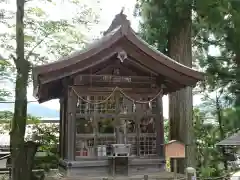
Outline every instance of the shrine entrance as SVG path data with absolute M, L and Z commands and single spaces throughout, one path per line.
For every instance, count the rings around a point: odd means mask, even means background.
M 130 152 L 131 156 L 140 156 L 144 157 L 157 156 L 156 139 L 157 139 L 155 126 L 156 112 L 156 99 L 160 96 L 161 98 L 161 90 L 153 97 L 139 98 L 143 100 L 137 100 L 125 94 L 121 88 L 117 87 L 109 95 L 97 95 L 81 96 L 74 90 L 77 95 L 78 99 L 76 123 L 77 128 L 76 133 L 77 133 L 76 148 L 76 156 L 98 157 L 103 157 L 109 155 L 108 149 L 111 144 L 127 144 L 131 145 L 131 150 Z

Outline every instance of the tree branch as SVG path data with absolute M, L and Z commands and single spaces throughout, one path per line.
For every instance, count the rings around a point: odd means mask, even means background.
M 10 58 L 12 58 L 15 64 L 16 67 L 17 65 L 17 58 L 12 54 L 10 54 Z
M 28 61 L 29 58 L 32 54 L 35 49 L 50 35 L 50 32 L 49 34 L 45 34 L 47 35 L 43 38 L 38 42 L 37 42 L 35 46 L 30 50 L 25 59 Z
M 34 0 L 25 0 L 24 2 L 26 3 Z

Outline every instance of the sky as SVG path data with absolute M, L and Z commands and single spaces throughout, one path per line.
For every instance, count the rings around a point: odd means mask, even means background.
M 80 1 L 89 5 L 98 11 L 100 16 L 99 23 L 93 27 L 89 33 L 90 36 L 99 36 L 101 32 L 102 32 L 108 28 L 116 14 L 118 14 L 122 9 L 124 6 L 124 12 L 127 16 L 131 23 L 132 28 L 136 31 L 138 30 L 138 21 L 133 15 L 134 8 L 136 1 L 137 0 L 120 0 L 122 1 L 116 0 L 82 0 Z M 77 7 L 75 6 L 70 5 L 67 1 L 68 0 L 61 0 L 61 4 L 58 0 L 58 3 L 54 5 L 49 5 L 47 6 L 43 3 L 39 4 L 49 15 L 51 19 L 70 18 L 71 18 L 73 14 L 77 12 Z M 41 104 L 51 109 L 59 109 L 59 100 L 52 100 Z M 163 100 L 163 113 L 164 117 L 168 118 L 168 97 L 164 95 Z M 195 106 L 201 102 L 201 98 L 198 94 L 193 97 L 193 102 Z M 32 95 L 32 87 L 28 87 L 28 99 L 29 101 L 36 100 Z M 15 0 L 10 0 L 11 3 L 12 1 L 15 5 Z

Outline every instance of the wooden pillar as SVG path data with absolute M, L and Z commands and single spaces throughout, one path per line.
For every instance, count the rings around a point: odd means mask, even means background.
M 98 154 L 98 148 L 97 150 L 98 146 L 99 132 L 98 124 L 99 120 L 99 116 L 98 118 L 96 115 L 98 112 L 99 105 L 95 104 L 97 105 L 94 105 L 94 110 L 93 125 L 94 141 L 94 147 L 93 145 L 94 149 L 94 154 L 97 158 Z M 95 102 L 97 102 L 98 99 L 97 98 L 98 96 L 93 97 L 95 98 Z
M 121 144 L 122 143 L 122 139 L 120 129 L 120 116 L 119 118 L 120 110 L 120 103 L 119 98 L 120 100 L 120 94 L 119 92 L 115 92 L 114 96 L 115 98 L 115 105 L 116 103 L 115 109 L 116 107 L 115 112 L 115 118 L 114 122 L 115 130 L 116 138 L 116 142 L 117 144 Z
M 141 151 L 140 147 L 141 149 L 140 142 L 140 133 L 141 135 L 140 123 L 142 116 L 143 113 L 140 111 L 142 111 L 141 104 L 135 104 L 136 108 L 135 122 L 136 126 L 136 142 L 137 156 L 140 156 Z
M 65 157 L 65 138 L 64 140 L 65 134 L 64 135 L 65 131 L 65 123 L 64 108 L 64 98 L 62 98 L 59 100 L 60 106 L 60 115 L 59 130 L 60 133 L 59 138 L 59 150 L 60 158 L 64 159 Z
M 71 88 L 68 88 L 67 109 L 67 140 L 66 144 L 67 152 L 67 160 L 71 161 L 75 160 L 76 144 L 76 113 L 77 97 L 76 95 Z
M 141 149 L 140 144 L 140 118 L 142 118 L 138 115 L 136 115 L 134 116 L 135 120 L 134 118 L 135 122 L 136 130 L 136 152 L 137 156 L 140 156 L 140 147 Z
M 164 157 L 164 125 L 163 110 L 162 99 L 162 95 L 160 95 L 156 100 L 156 111 L 153 113 L 156 113 L 156 117 L 155 121 L 156 121 L 155 125 L 156 131 L 156 145 L 157 155 L 161 157 Z

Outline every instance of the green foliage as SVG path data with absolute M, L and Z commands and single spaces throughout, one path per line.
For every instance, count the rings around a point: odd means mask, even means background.
M 0 123 L 7 123 L 11 122 L 14 113 L 10 111 L 0 111 Z M 31 116 L 33 115 L 28 115 L 27 118 L 27 124 L 39 123 L 39 118 L 37 117 Z
M 8 175 L 2 175 L 0 178 L 0 180 L 9 180 L 9 179 Z
M 169 125 L 169 121 L 166 119 L 164 119 L 164 136 L 165 140 L 164 138 L 165 142 L 166 144 L 169 140 L 169 130 L 170 126 Z
M 138 0 L 136 7 L 136 15 L 141 17 L 141 24 L 140 33 L 143 39 L 164 53 L 168 55 L 168 43 L 170 31 L 178 30 L 184 22 L 185 14 L 185 9 L 191 6 L 192 10 L 192 41 L 194 66 L 202 70 L 206 73 L 206 80 L 202 82 L 198 88 L 198 92 L 202 92 L 203 97 L 201 106 L 194 110 L 194 129 L 196 138 L 197 152 L 198 171 L 200 177 L 219 176 L 224 173 L 223 164 L 226 160 L 226 155 L 222 154 L 223 150 L 216 147 L 216 143 L 238 131 L 240 126 L 239 120 L 240 114 L 239 108 L 240 106 L 240 56 L 239 52 L 240 42 L 240 1 L 236 1 L 220 0 L 222 1 L 210 0 L 195 1 L 189 0 L 181 0 L 171 1 L 165 0 L 161 1 L 153 0 Z M 210 50 L 214 48 L 216 52 Z
M 209 112 L 212 113 L 212 110 L 206 111 L 196 108 L 194 111 L 194 127 L 196 139 L 197 151 L 197 163 L 198 161 L 197 169 L 199 173 L 199 176 L 204 177 L 218 177 L 224 175 L 225 171 L 224 170 L 224 166 L 223 161 L 228 160 L 232 161 L 232 154 L 226 154 L 223 156 L 221 147 L 217 147 L 216 144 L 222 140 L 219 124 L 217 121 L 217 118 L 210 116 Z M 239 126 L 232 125 L 235 123 L 237 123 L 235 110 L 234 108 L 230 108 L 226 109 L 222 109 L 222 126 L 224 130 L 224 137 L 230 136 L 234 133 Z M 231 121 L 231 123 L 228 122 Z
M 10 111 L 0 111 L 0 120 L 3 121 L 10 121 L 12 119 L 13 115 L 14 114 Z
M 229 95 L 226 89 L 217 88 L 213 93 L 204 93 L 203 102 L 199 106 L 199 108 L 194 110 L 194 127 L 196 139 L 197 149 L 198 167 L 199 175 L 203 177 L 207 177 L 214 176 L 214 177 L 221 176 L 226 172 L 224 168 L 227 164 L 228 169 L 234 168 L 229 166 L 228 165 L 227 161 L 233 161 L 233 154 L 226 153 L 226 149 L 221 147 L 217 147 L 216 144 L 225 138 L 232 135 L 240 130 L 240 125 L 238 117 L 239 110 L 232 106 L 231 100 L 229 103 Z
M 217 125 L 206 121 L 206 114 L 202 112 L 198 109 L 194 109 L 194 123 L 195 135 L 197 139 L 196 141 L 197 149 L 197 168 L 200 173 L 199 174 L 200 176 L 205 177 L 220 176 L 221 170 L 218 169 L 218 164 L 220 164 L 221 163 L 218 150 L 215 145 L 220 139 Z
M 68 5 L 73 7 L 76 11 L 72 18 L 58 19 L 49 18 L 50 16 L 49 12 L 45 11 L 41 6 L 39 7 L 39 2 L 34 0 L 26 4 L 24 18 L 24 33 L 25 55 L 25 59 L 30 62 L 32 66 L 43 64 L 50 61 L 55 61 L 61 57 L 68 55 L 77 49 L 81 49 L 86 43 L 88 38 L 84 32 L 88 32 L 90 27 L 98 22 L 98 15 L 94 12 L 98 12 L 98 8 L 93 9 L 93 8 L 88 6 L 80 0 L 76 1 L 67 1 Z M 0 23 L 3 27 L 0 36 L 0 53 L 4 52 L 5 58 L 4 62 L 8 63 L 11 69 L 12 74 L 15 70 L 13 60 L 16 56 L 15 52 L 16 46 L 14 42 L 16 35 L 14 29 L 16 25 L 15 20 L 15 11 L 7 10 L 3 9 L 6 15 L 6 16 L 1 19 Z M 55 3 L 59 5 L 60 2 L 50 1 L 46 1 L 42 0 L 45 6 L 54 6 Z M 0 4 L 7 6 L 7 2 L 0 2 Z M 10 80 L 14 81 L 14 77 L 12 75 Z M 2 67 L 0 62 L 0 64 L 0 74 Z
M 215 1 L 216 5 L 210 11 L 210 8 L 203 7 L 201 12 L 198 12 L 199 14 L 194 22 L 196 32 L 195 43 L 198 48 L 202 48 L 202 52 L 206 54 L 210 46 L 215 46 L 219 49 L 219 54 L 215 55 L 206 55 L 199 58 L 199 65 L 205 70 L 208 75 L 206 81 L 207 85 L 207 89 L 213 90 L 216 86 L 220 86 L 227 87 L 230 93 L 234 94 L 233 100 L 236 106 L 240 106 L 239 95 L 239 90 L 240 86 L 239 75 L 240 63 L 239 59 L 240 36 L 240 27 L 239 23 L 240 15 L 240 3 L 237 1 Z
M 42 157 L 36 156 L 35 159 L 34 168 L 39 169 L 43 169 L 47 171 L 51 169 L 54 169 L 58 167 L 59 158 L 58 155 L 58 147 L 57 149 L 59 142 L 59 125 L 57 124 L 46 124 L 40 123 L 39 118 L 28 115 L 27 125 L 31 126 L 31 133 L 24 138 L 27 140 L 32 140 L 40 144 L 38 151 L 46 153 L 45 154 L 45 156 L 40 156 Z M 0 111 L 0 117 L 1 131 L 9 132 L 10 130 L 10 123 L 13 116 L 13 113 L 9 111 Z
M 138 0 L 136 6 L 136 15 L 140 15 L 142 19 L 142 21 L 140 24 L 140 34 L 148 43 L 157 47 L 157 49 L 165 53 L 167 52 L 167 37 L 169 29 L 169 20 L 167 15 L 166 17 L 167 9 L 162 7 L 165 6 L 165 1 L 152 1 Z
M 9 74 L 9 69 L 10 65 L 8 61 L 6 61 L 0 54 L 0 83 L 6 81 L 7 78 L 8 80 Z M 10 92 L 5 89 L 6 88 L 0 87 L 0 101 L 2 101 L 6 100 L 7 97 L 10 96 Z
M 34 140 L 40 144 L 40 146 L 38 149 L 38 151 L 42 152 L 41 151 L 46 153 L 46 156 L 42 157 L 36 157 L 35 160 L 35 168 L 39 168 L 43 169 L 47 171 L 51 169 L 54 169 L 58 167 L 59 158 L 58 154 L 59 134 L 59 125 L 57 124 L 41 124 L 37 123 L 33 126 L 32 130 L 34 135 Z
M 0 122 L 1 126 L 0 131 L 1 133 L 6 131 L 10 131 L 11 126 L 9 125 L 12 123 L 10 123 L 12 119 L 13 115 L 14 114 L 10 111 L 0 111 Z

